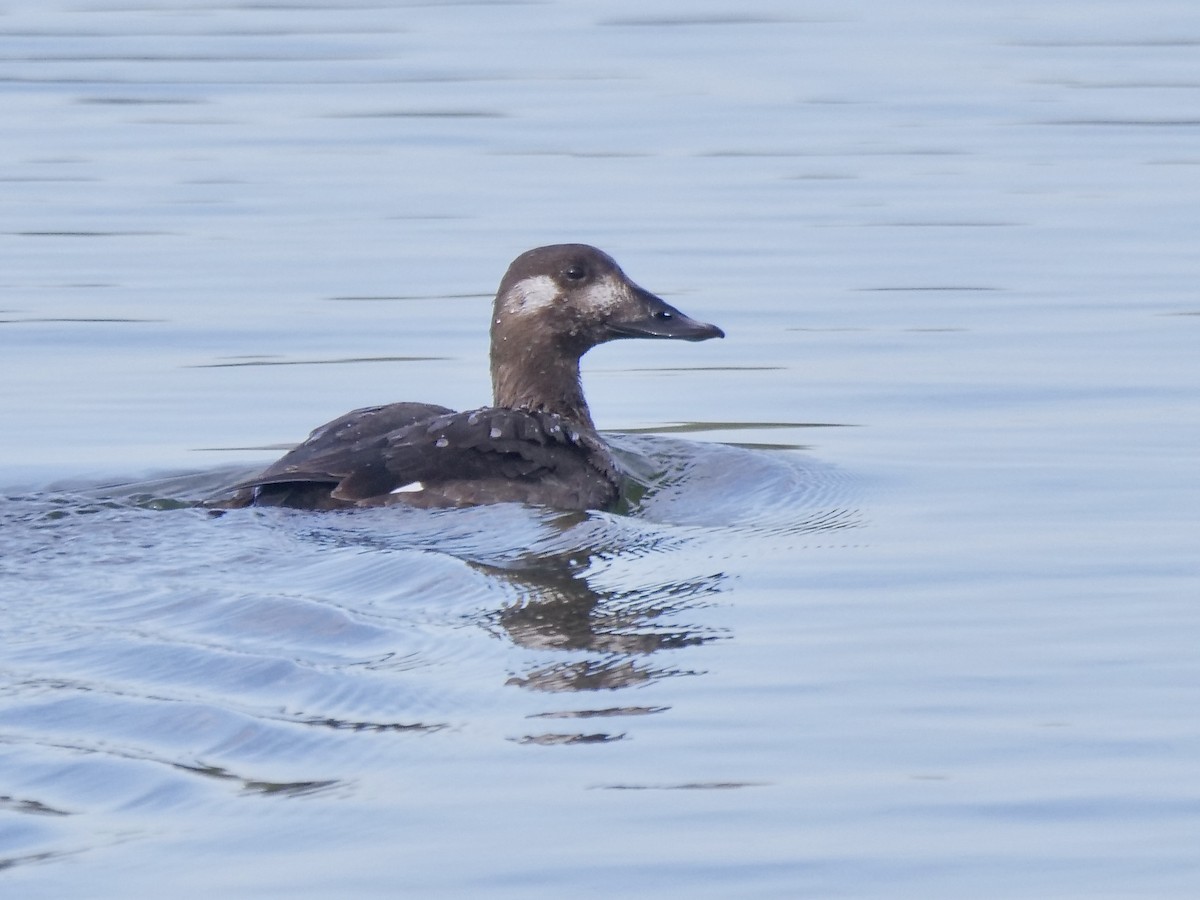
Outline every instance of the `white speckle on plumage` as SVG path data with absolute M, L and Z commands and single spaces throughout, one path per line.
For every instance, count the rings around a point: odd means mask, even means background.
M 420 481 L 414 481 L 398 487 L 390 491 L 391 494 L 414 493 L 424 490 L 424 484 Z
M 501 437 L 502 431 L 499 427 L 493 426 L 489 432 L 489 437 L 493 439 L 497 439 Z
M 444 448 L 449 446 L 449 440 L 444 436 L 438 438 L 435 442 L 435 446 L 439 448 Z
M 469 425 L 474 426 L 478 424 L 480 416 L 478 410 L 469 414 L 467 420 Z

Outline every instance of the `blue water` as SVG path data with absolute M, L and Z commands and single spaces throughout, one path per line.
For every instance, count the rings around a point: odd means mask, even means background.
M 1200 890 L 1200 526 L 1200 296 L 1199 18 L 1191 3 L 793 4 L 462 3 L 358 6 L 147 3 L 10 3 L 0 8 L 0 893 L 27 898 L 281 896 L 1110 897 L 1194 897 Z M 190 505 L 349 408 L 410 398 L 467 409 L 487 401 L 486 326 L 491 294 L 510 258 L 533 245 L 571 240 L 601 245 L 641 284 L 729 335 L 697 346 L 624 341 L 585 358 L 585 384 L 597 423 L 652 488 L 629 516 L 506 508 L 315 515 L 270 509 L 209 513 Z

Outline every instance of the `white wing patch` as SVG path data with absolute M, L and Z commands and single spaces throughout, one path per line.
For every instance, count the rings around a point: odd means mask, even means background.
M 389 494 L 414 493 L 419 492 L 424 490 L 424 484 L 420 481 L 414 481 L 393 489 Z

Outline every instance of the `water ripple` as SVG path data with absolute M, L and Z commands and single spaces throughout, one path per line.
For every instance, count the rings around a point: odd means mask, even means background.
M 279 509 L 213 513 L 196 507 L 196 500 L 245 473 L 223 470 L 102 483 L 75 482 L 0 499 L 0 576 L 6 652 L 0 677 L 0 764 L 25 776 L 0 803 L 27 822 L 75 821 L 85 811 L 190 808 L 210 795 L 306 798 L 349 789 L 364 772 L 387 767 L 397 742 L 432 741 L 444 752 L 468 734 L 491 734 L 502 743 L 545 748 L 621 743 L 647 715 L 670 715 L 671 703 L 620 700 L 617 693 L 704 675 L 704 647 L 730 636 L 709 614 L 765 539 L 784 548 L 812 533 L 856 526 L 850 479 L 803 456 L 642 435 L 613 439 L 634 478 L 625 514 L 554 512 L 511 505 L 439 511 L 392 508 L 321 514 Z M 612 729 L 538 728 L 534 725 L 600 723 Z M 10 864 L 32 861 L 15 853 Z

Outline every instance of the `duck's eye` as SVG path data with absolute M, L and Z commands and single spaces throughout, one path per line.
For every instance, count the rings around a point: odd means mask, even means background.
M 569 266 L 564 270 L 564 275 L 569 281 L 576 282 L 584 280 L 588 274 L 586 268 L 581 264 L 576 263 Z

